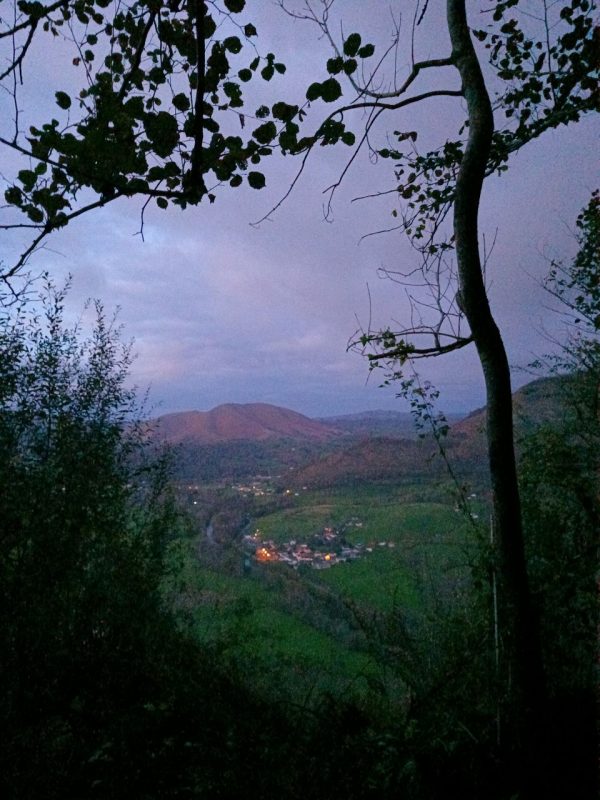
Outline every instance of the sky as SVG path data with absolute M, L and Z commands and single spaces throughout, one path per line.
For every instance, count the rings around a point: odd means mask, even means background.
M 132 380 L 143 390 L 149 387 L 153 414 L 209 409 L 222 403 L 268 402 L 316 417 L 374 409 L 407 410 L 393 387 L 379 388 L 383 375 L 369 374 L 366 359 L 346 348 L 357 327 L 406 321 L 409 306 L 402 286 L 380 278 L 380 269 L 411 269 L 417 258 L 400 232 L 363 237 L 393 223 L 389 197 L 357 201 L 355 197 L 391 186 L 390 162 L 372 164 L 366 154 L 358 158 L 335 198 L 332 220 L 323 219 L 324 189 L 339 176 L 348 152 L 329 149 L 315 153 L 291 195 L 269 220 L 254 226 L 284 195 L 299 164 L 291 157 L 263 162 L 268 186 L 260 192 L 247 188 L 218 190 L 216 202 L 183 211 L 148 209 L 140 237 L 140 206 L 136 201 L 121 201 L 76 221 L 51 238 L 45 250 L 37 253 L 29 264 L 34 271 L 48 270 L 58 281 L 73 275 L 67 313 L 76 319 L 88 297 L 100 298 L 108 310 L 118 306 L 125 338 L 135 340 Z M 481 229 L 488 242 L 497 237 L 487 274 L 491 303 L 506 343 L 516 387 L 532 377 L 520 368 L 551 347 L 548 336 L 557 334 L 559 322 L 540 284 L 553 256 L 568 260 L 577 249 L 571 232 L 576 216 L 598 183 L 598 121 L 588 118 L 577 125 L 549 133 L 514 156 L 508 174 L 486 181 L 481 210 Z M 273 50 L 289 67 L 280 84 L 282 96 L 295 97 L 306 83 L 326 76 L 321 66 L 331 53 L 310 25 L 291 20 L 267 0 L 253 16 L 263 51 Z M 446 412 L 466 412 L 484 405 L 483 379 L 473 347 L 418 367 L 441 390 L 440 405 Z M 407 126 L 423 131 L 423 147 L 455 136 L 454 122 L 465 116 L 460 101 L 454 98 L 422 107 L 401 120 L 388 119 L 387 128 Z M 385 2 L 368 4 L 344 0 L 345 30 L 372 28 L 371 39 L 380 43 L 390 40 L 390 20 Z M 60 52 L 50 58 L 37 51 L 38 65 L 45 64 L 36 107 L 53 94 L 53 81 L 65 72 Z M 447 49 L 442 28 L 435 19 L 425 23 L 418 56 L 445 56 Z M 5 235 L 5 256 L 19 246 Z M 455 76 L 442 77 L 451 89 L 457 87 Z

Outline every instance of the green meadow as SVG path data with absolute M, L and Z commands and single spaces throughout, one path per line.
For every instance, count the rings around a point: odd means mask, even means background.
M 255 564 L 243 570 L 243 550 L 234 542 L 223 564 L 202 564 L 191 550 L 177 570 L 185 585 L 188 622 L 205 645 L 216 649 L 245 680 L 258 691 L 304 703 L 323 691 L 373 703 L 373 686 L 379 686 L 386 671 L 371 637 L 376 638 L 375 628 L 400 612 L 413 626 L 432 614 L 441 602 L 449 602 L 466 578 L 470 546 L 475 538 L 474 525 L 448 501 L 415 502 L 412 496 L 396 489 L 369 486 L 362 489 L 340 489 L 325 493 L 305 491 L 293 498 L 293 505 L 253 520 L 251 528 L 260 530 L 261 539 L 281 543 L 294 539 L 301 543 L 328 527 L 339 529 L 350 544 L 363 544 L 362 557 L 318 571 L 307 565 L 295 569 L 283 563 Z

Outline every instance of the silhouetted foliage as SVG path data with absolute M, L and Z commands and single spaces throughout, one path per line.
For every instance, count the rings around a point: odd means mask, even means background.
M 97 304 L 94 332 L 85 340 L 77 327 L 66 327 L 62 318 L 65 293 L 48 286 L 37 303 L 25 301 L 4 311 L 0 320 L 0 442 L 0 683 L 2 687 L 0 781 L 4 797 L 160 797 L 233 796 L 247 770 L 246 757 L 261 762 L 265 735 L 276 741 L 277 714 L 265 712 L 265 734 L 254 728 L 259 706 L 222 674 L 213 658 L 181 633 L 160 598 L 164 543 L 177 531 L 178 521 L 165 495 L 164 463 L 145 454 L 145 428 L 137 420 L 135 393 L 126 384 L 131 352 L 119 340 L 119 330 Z M 250 781 L 259 796 L 267 766 Z
M 566 329 L 561 349 L 534 365 L 547 367 L 561 386 L 564 413 L 561 420 L 543 425 L 524 439 L 520 470 L 527 552 L 534 597 L 540 617 L 545 668 L 550 700 L 548 715 L 556 796 L 571 794 L 575 783 L 580 797 L 592 797 L 597 789 L 595 698 L 597 689 L 598 533 L 600 526 L 600 496 L 598 492 L 600 429 L 599 403 L 600 369 L 598 330 L 600 326 L 598 281 L 600 253 L 598 192 L 594 193 L 577 220 L 578 253 L 569 265 L 553 262 L 545 287 L 560 301 Z M 565 729 L 571 731 L 567 742 L 564 736 Z

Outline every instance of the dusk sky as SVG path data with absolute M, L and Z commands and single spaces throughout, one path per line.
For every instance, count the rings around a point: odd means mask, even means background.
M 360 238 L 393 223 L 390 197 L 352 202 L 355 197 L 393 186 L 392 163 L 371 164 L 366 153 L 360 155 L 335 198 L 333 222 L 323 220 L 323 190 L 337 178 L 350 151 L 344 147 L 314 153 L 293 193 L 268 221 L 252 227 L 283 196 L 298 167 L 298 159 L 274 157 L 262 162 L 268 185 L 262 190 L 221 188 L 213 205 L 206 203 L 187 211 L 150 209 L 146 212 L 143 243 L 140 235 L 140 203 L 125 200 L 72 223 L 29 262 L 34 271 L 48 270 L 58 281 L 71 272 L 73 278 L 68 314 L 76 318 L 88 296 L 100 298 L 109 310 L 118 305 L 126 337 L 135 339 L 134 382 L 143 389 L 148 386 L 155 413 L 210 408 L 224 402 L 269 402 L 315 416 L 382 408 L 405 410 L 392 388 L 377 388 L 383 376 L 368 376 L 367 360 L 345 349 L 358 324 L 382 325 L 406 319 L 408 307 L 403 287 L 378 277 L 378 269 L 410 269 L 417 257 L 400 232 Z M 543 332 L 556 333 L 558 322 L 540 285 L 551 257 L 571 258 L 576 248 L 570 229 L 598 182 L 598 120 L 589 118 L 576 125 L 546 134 L 513 157 L 508 174 L 487 181 L 482 204 L 482 231 L 489 242 L 498 235 L 487 273 L 491 299 L 513 366 L 523 366 L 551 347 Z M 311 26 L 290 20 L 272 2 L 263 2 L 256 20 L 261 53 L 273 50 L 289 69 L 272 89 L 291 102 L 310 81 L 326 78 L 323 65 L 330 52 Z M 475 351 L 471 348 L 428 364 L 420 362 L 421 372 L 441 388 L 440 406 L 447 411 L 468 411 L 484 403 L 483 382 Z M 461 100 L 434 100 L 408 117 L 386 118 L 385 127 L 423 130 L 422 148 L 456 137 L 455 122 L 464 119 Z M 339 7 L 355 17 L 344 28 L 347 35 L 355 23 L 366 41 L 387 42 L 391 37 L 388 3 L 340 2 Z M 449 52 L 443 29 L 433 18 L 422 32 L 420 57 L 443 57 Z M 450 88 L 458 88 L 457 76 L 451 71 L 440 79 Z M 5 262 L 19 247 L 5 235 Z M 53 95 L 54 76 L 51 69 L 41 87 Z M 516 387 L 531 377 L 516 371 Z M 384 147 L 384 127 L 376 134 Z

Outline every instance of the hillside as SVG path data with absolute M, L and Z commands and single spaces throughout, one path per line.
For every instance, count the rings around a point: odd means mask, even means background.
M 324 487 L 348 484 L 390 482 L 400 482 L 404 479 L 438 475 L 442 473 L 443 467 L 440 459 L 435 457 L 435 446 L 429 441 L 399 439 L 384 437 L 364 438 L 338 451 L 325 454 L 295 472 L 292 484 L 298 486 Z
M 409 439 L 417 439 L 418 435 L 415 426 L 413 416 L 410 412 L 404 412 L 384 410 L 375 410 L 343 415 L 319 418 L 320 422 L 337 428 L 355 436 L 376 436 Z M 446 416 L 450 424 L 462 419 L 462 415 L 452 414 Z
M 218 406 L 209 411 L 193 411 L 176 413 L 163 416 L 155 421 L 157 434 L 160 439 L 171 444 L 192 443 L 199 445 L 209 445 L 240 441 L 263 441 L 269 439 L 307 439 L 315 441 L 326 441 L 339 433 L 334 427 L 317 421 L 291 410 L 263 403 L 250 404 L 226 404 Z
M 405 478 L 444 477 L 447 473 L 437 447 L 431 439 L 416 440 L 412 439 L 386 436 L 363 435 L 359 440 L 337 451 L 324 454 L 296 472 L 294 480 L 295 484 L 322 488 L 364 482 L 400 482 Z M 516 445 L 528 433 L 540 425 L 548 423 L 558 424 L 567 417 L 569 400 L 578 390 L 576 377 L 554 377 L 535 380 L 516 391 L 513 396 Z M 471 413 L 464 419 L 454 422 L 445 441 L 445 449 L 457 477 L 477 485 L 486 480 L 487 470 L 487 452 L 485 435 L 486 411 L 484 407 Z M 377 431 L 377 420 L 383 420 L 387 423 L 401 424 L 400 418 L 394 420 L 393 411 L 391 417 L 374 415 Z M 370 414 L 352 415 L 360 425 L 368 421 Z M 342 428 L 345 417 L 336 418 Z
M 176 474 L 179 479 L 214 482 L 260 475 L 287 476 L 286 482 L 298 486 L 327 487 L 365 482 L 398 482 L 411 477 L 421 478 L 445 475 L 444 468 L 435 444 L 430 440 L 417 440 L 409 414 L 398 412 L 369 412 L 314 420 L 288 409 L 262 403 L 246 404 L 225 404 L 207 412 L 194 411 L 166 415 L 155 421 L 158 438 L 177 447 Z M 566 397 L 577 388 L 573 378 L 545 378 L 534 381 L 515 392 L 513 399 L 517 443 L 531 429 L 545 422 L 558 422 L 566 417 Z M 470 482 L 484 480 L 486 474 L 485 409 L 478 409 L 462 420 L 451 419 L 452 426 L 446 441 L 446 450 L 457 475 Z
M 517 390 L 513 395 L 513 407 L 515 430 L 515 442 L 518 448 L 521 439 L 541 425 L 562 423 L 569 415 L 574 413 L 573 402 L 579 391 L 577 376 L 559 376 L 534 380 Z M 485 431 L 486 423 L 486 408 L 479 408 L 452 426 L 448 439 L 449 453 L 458 461 L 474 463 L 485 459 L 486 453 Z

